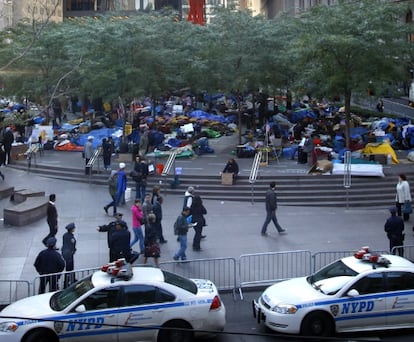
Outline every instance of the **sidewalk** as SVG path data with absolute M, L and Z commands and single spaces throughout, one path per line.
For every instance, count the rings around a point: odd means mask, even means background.
M 353 250 L 367 244 L 378 250 L 388 249 L 388 241 L 382 228 L 389 213 L 383 209 L 365 210 L 336 208 L 278 207 L 278 218 L 281 225 L 288 230 L 288 234 L 279 236 L 271 224 L 268 229 L 269 237 L 260 236 L 260 230 L 265 214 L 264 206 L 260 204 L 216 201 L 204 201 L 208 214 L 206 218 L 208 224 L 204 232 L 208 237 L 202 241 L 203 251 L 198 253 L 188 249 L 188 259 L 203 258 L 228 257 L 238 258 L 241 254 L 275 251 L 304 250 L 316 251 Z M 97 267 L 106 262 L 108 257 L 106 234 L 96 232 L 96 226 L 110 222 L 112 218 L 104 214 L 103 206 L 110 201 L 106 186 L 100 186 L 45 179 L 23 171 L 17 171 L 6 167 L 2 169 L 6 177 L 5 184 L 13 186 L 17 189 L 28 188 L 57 194 L 57 206 L 59 217 L 58 244 L 60 247 L 66 224 L 74 221 L 76 225 L 77 251 L 74 264 L 76 269 Z M 40 240 L 49 232 L 45 218 L 30 225 L 22 227 L 5 226 L 0 228 L 0 279 L 19 279 L 31 281 L 37 275 L 33 266 L 36 255 L 44 248 Z M 163 222 L 164 234 L 169 243 L 161 245 L 161 261 L 171 260 L 178 247 L 173 231 L 173 223 L 180 212 L 182 205 L 182 196 L 166 195 L 163 207 Z M 119 210 L 125 214 L 124 219 L 131 226 L 130 206 L 131 201 Z M 414 244 L 410 223 L 406 232 L 406 244 Z M 10 205 L 8 198 L 0 201 L 0 209 Z M 49 159 L 49 163 L 58 163 L 61 161 Z M 189 232 L 189 241 L 193 239 L 193 233 Z
M 208 237 L 202 241 L 202 252 L 193 252 L 191 248 L 193 232 L 189 233 L 188 259 L 227 257 L 237 258 L 243 254 L 276 251 L 309 250 L 313 253 L 319 251 L 352 250 L 368 245 L 377 250 L 386 250 L 389 244 L 382 227 L 388 215 L 387 209 L 357 209 L 305 207 L 279 207 L 277 214 L 280 223 L 289 233 L 279 236 L 272 224 L 268 227 L 269 237 L 261 237 L 260 231 L 265 215 L 264 203 L 257 204 L 206 200 L 204 204 L 208 212 L 206 219 L 208 225 L 203 232 Z M 64 227 L 71 222 L 76 223 L 77 252 L 75 256 L 75 269 L 98 267 L 107 261 L 108 255 L 106 234 L 96 232 L 96 226 L 110 222 L 112 218 L 106 215 L 102 207 L 110 201 L 107 187 L 49 179 L 24 171 L 15 170 L 8 167 L 1 167 L 6 177 L 4 183 L 17 189 L 29 189 L 45 191 L 47 196 L 51 193 L 56 193 L 59 218 L 58 247 L 62 242 L 62 236 L 65 231 Z M 48 231 L 46 218 L 24 227 L 0 226 L 0 279 L 18 279 L 32 281 L 37 275 L 33 266 L 34 259 L 43 247 L 41 241 Z M 231 157 L 238 140 L 237 134 L 208 141 L 216 152 L 185 160 L 177 159 L 176 166 L 183 168 L 183 174 L 192 175 L 219 175 L 227 160 Z M 182 209 L 182 196 L 168 195 L 164 197 L 163 212 L 163 222 L 164 234 L 169 243 L 161 245 L 161 261 L 171 260 L 178 247 L 173 231 L 173 224 Z M 84 169 L 84 161 L 79 152 L 67 152 L 45 151 L 44 156 L 37 158 L 37 163 L 53 166 L 63 166 Z M 307 175 L 310 166 L 281 158 L 280 163 L 271 162 L 268 167 L 261 168 L 262 175 L 282 175 L 286 174 Z M 392 178 L 400 172 L 412 172 L 412 165 L 404 162 L 398 165 L 384 166 L 384 172 Z M 242 176 L 249 176 L 253 159 L 237 159 Z M 131 228 L 130 208 L 133 202 L 129 202 L 119 210 L 124 213 L 124 219 Z M 414 244 L 411 222 L 406 227 L 406 245 Z M 2 199 L 0 203 L 0 210 L 11 205 L 9 199 Z M 115 160 L 113 166 L 118 166 Z

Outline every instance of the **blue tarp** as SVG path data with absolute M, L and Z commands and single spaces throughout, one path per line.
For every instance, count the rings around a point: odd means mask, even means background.
M 97 147 L 102 145 L 102 139 L 105 138 L 112 136 L 115 144 L 115 146 L 119 146 L 119 144 L 120 138 L 114 136 L 113 133 L 117 131 L 119 129 L 117 128 L 103 128 L 99 129 L 93 130 L 86 134 L 81 134 L 77 137 L 72 138 L 71 142 L 80 146 L 84 146 L 89 136 L 93 136 L 94 137 L 93 144 L 94 149 L 98 148 Z

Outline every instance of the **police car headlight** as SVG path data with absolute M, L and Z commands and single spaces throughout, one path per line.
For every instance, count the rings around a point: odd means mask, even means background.
M 15 322 L 9 321 L 8 322 L 4 322 L 0 323 L 0 332 L 13 332 L 17 330 L 18 326 Z
M 297 309 L 298 308 L 294 305 L 286 304 L 281 304 L 276 306 L 271 310 L 273 311 L 280 314 L 292 314 L 296 313 Z

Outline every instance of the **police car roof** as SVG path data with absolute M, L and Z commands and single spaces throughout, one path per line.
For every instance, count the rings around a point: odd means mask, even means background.
M 390 268 L 388 269 L 397 268 L 408 268 L 414 271 L 414 263 L 404 258 L 398 256 L 386 254 L 382 254 L 381 256 L 387 258 L 391 263 L 387 267 L 378 263 L 374 263 L 360 259 L 358 259 L 353 256 L 346 257 L 341 259 L 342 262 L 352 269 L 359 273 L 362 273 L 373 269 L 373 264 L 377 268 Z
M 133 267 L 133 277 L 127 282 L 142 282 L 149 281 L 164 282 L 164 276 L 162 272 L 159 268 L 151 267 Z M 95 287 L 106 286 L 114 282 L 112 279 L 115 279 L 115 282 L 119 282 L 123 279 L 119 279 L 100 270 L 93 274 L 92 278 L 92 282 Z

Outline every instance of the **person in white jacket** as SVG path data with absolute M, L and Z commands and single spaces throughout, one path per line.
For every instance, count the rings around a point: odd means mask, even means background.
M 410 191 L 410 187 L 405 174 L 400 174 L 399 177 L 398 182 L 396 186 L 396 197 L 395 202 L 396 200 L 397 214 L 399 216 L 403 216 L 404 221 L 408 221 L 409 219 L 410 213 L 404 212 L 402 211 L 404 204 L 408 202 L 411 203 L 412 200 Z

